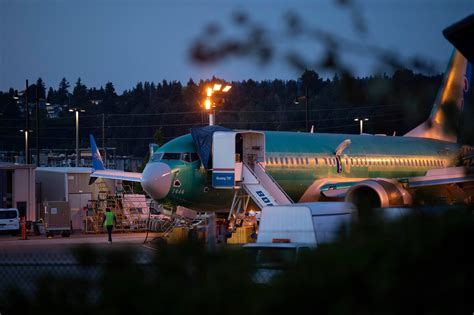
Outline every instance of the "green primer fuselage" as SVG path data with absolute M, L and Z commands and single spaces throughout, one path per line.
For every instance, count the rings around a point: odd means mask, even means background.
M 336 182 L 357 181 L 368 178 L 403 178 L 415 176 L 423 176 L 430 169 L 454 166 L 458 160 L 460 145 L 449 142 L 420 138 L 341 134 L 330 134 L 266 131 L 265 136 L 266 157 L 264 162 L 268 172 L 294 201 L 298 201 L 312 184 L 319 180 L 325 179 Z M 178 204 L 200 210 L 218 210 L 229 211 L 234 190 L 212 189 L 211 173 L 203 167 L 200 161 L 190 162 L 179 160 L 163 160 L 159 160 L 169 165 L 175 174 L 167 197 Z M 158 149 L 155 154 L 162 152 L 173 153 L 197 152 L 189 133 L 170 141 Z M 351 144 L 343 151 L 340 157 L 341 166 L 338 171 L 335 149 L 345 140 L 350 140 Z M 173 184 L 179 179 L 179 187 Z M 154 163 L 153 159 L 148 163 Z

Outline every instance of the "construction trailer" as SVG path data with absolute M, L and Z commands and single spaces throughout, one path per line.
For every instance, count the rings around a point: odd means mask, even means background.
M 0 162 L 0 208 L 18 208 L 20 217 L 26 216 L 26 221 L 35 221 L 39 216 L 36 205 L 35 186 L 35 166 L 30 164 L 21 164 Z

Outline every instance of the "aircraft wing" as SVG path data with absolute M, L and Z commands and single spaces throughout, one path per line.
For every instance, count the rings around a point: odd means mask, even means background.
M 426 175 L 417 177 L 412 177 L 401 179 L 399 181 L 407 184 L 408 188 L 416 188 L 420 187 L 440 185 L 460 183 L 473 182 L 474 180 L 474 174 L 466 174 L 466 167 L 448 167 L 450 168 L 438 169 L 433 169 L 428 171 Z
M 136 182 L 140 182 L 142 174 L 140 173 L 128 172 L 116 170 L 110 170 L 107 169 L 103 170 L 97 170 L 92 173 L 91 173 L 90 177 L 97 178 L 115 179 Z
M 440 169 L 434 169 L 430 170 L 423 176 L 400 178 L 397 180 L 401 183 L 406 185 L 406 188 L 416 188 L 461 183 L 474 182 L 474 173 L 466 173 L 466 168 L 461 166 L 462 167 L 452 167 Z M 320 187 L 320 193 L 326 197 L 335 198 L 344 198 L 350 188 L 366 179 L 362 179 L 359 181 L 344 181 L 327 183 Z

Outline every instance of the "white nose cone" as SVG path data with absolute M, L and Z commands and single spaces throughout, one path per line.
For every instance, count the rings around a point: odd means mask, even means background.
M 144 190 L 148 195 L 154 199 L 162 199 L 168 194 L 171 187 L 171 182 L 172 178 L 171 169 L 167 164 L 159 162 L 147 163 L 142 175 L 141 183 Z

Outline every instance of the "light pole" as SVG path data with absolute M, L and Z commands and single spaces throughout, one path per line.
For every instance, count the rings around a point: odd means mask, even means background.
M 27 156 L 28 157 L 27 153 L 29 148 L 29 134 L 33 132 L 32 130 L 24 129 L 26 130 L 22 129 L 19 131 L 22 133 L 24 133 L 25 139 L 25 163 L 29 165 Z
M 30 119 L 29 118 L 29 110 L 28 93 L 29 83 L 28 85 L 28 80 L 26 80 L 26 88 L 23 94 L 24 94 L 25 102 L 25 106 L 24 108 L 26 116 L 25 131 L 25 162 L 26 164 L 30 164 L 31 159 L 29 149 L 28 136 Z M 14 96 L 14 98 L 18 104 L 20 103 L 18 94 Z
M 215 83 L 212 87 L 207 87 L 206 90 L 206 98 L 204 102 L 204 106 L 205 110 L 209 112 L 209 125 L 211 126 L 215 124 L 215 111 L 216 103 L 212 101 L 212 96 L 215 95 L 218 97 L 222 97 L 222 93 L 226 93 L 231 89 L 231 85 L 227 84 L 223 87 L 222 88 L 223 84 L 219 83 Z
M 79 161 L 79 112 L 85 112 L 85 110 L 83 109 L 77 108 L 76 108 L 69 109 L 69 112 L 75 112 L 76 124 L 76 152 L 75 167 L 78 167 Z
M 304 99 L 305 101 L 305 123 L 306 121 L 305 127 L 305 131 L 307 132 L 311 131 L 309 129 L 309 116 L 308 99 L 309 99 L 308 92 L 308 88 L 306 85 L 305 91 L 305 95 L 303 96 L 297 97 L 294 102 L 297 106 L 298 105 L 300 100 Z
M 40 165 L 40 153 L 39 140 L 39 136 L 40 130 L 39 132 L 40 125 L 40 121 L 39 123 L 40 118 L 39 111 L 39 107 L 40 101 L 44 102 L 46 106 L 50 105 L 49 101 L 48 99 L 40 98 L 39 96 L 39 92 L 38 85 L 36 85 L 36 105 L 35 109 L 36 115 L 36 122 L 35 120 L 36 127 L 35 125 L 36 135 L 35 139 L 36 141 L 36 164 L 38 168 Z
M 363 123 L 364 121 L 368 121 L 370 119 L 366 118 L 355 118 L 354 121 L 359 121 L 360 125 L 360 134 L 364 133 L 363 132 Z

